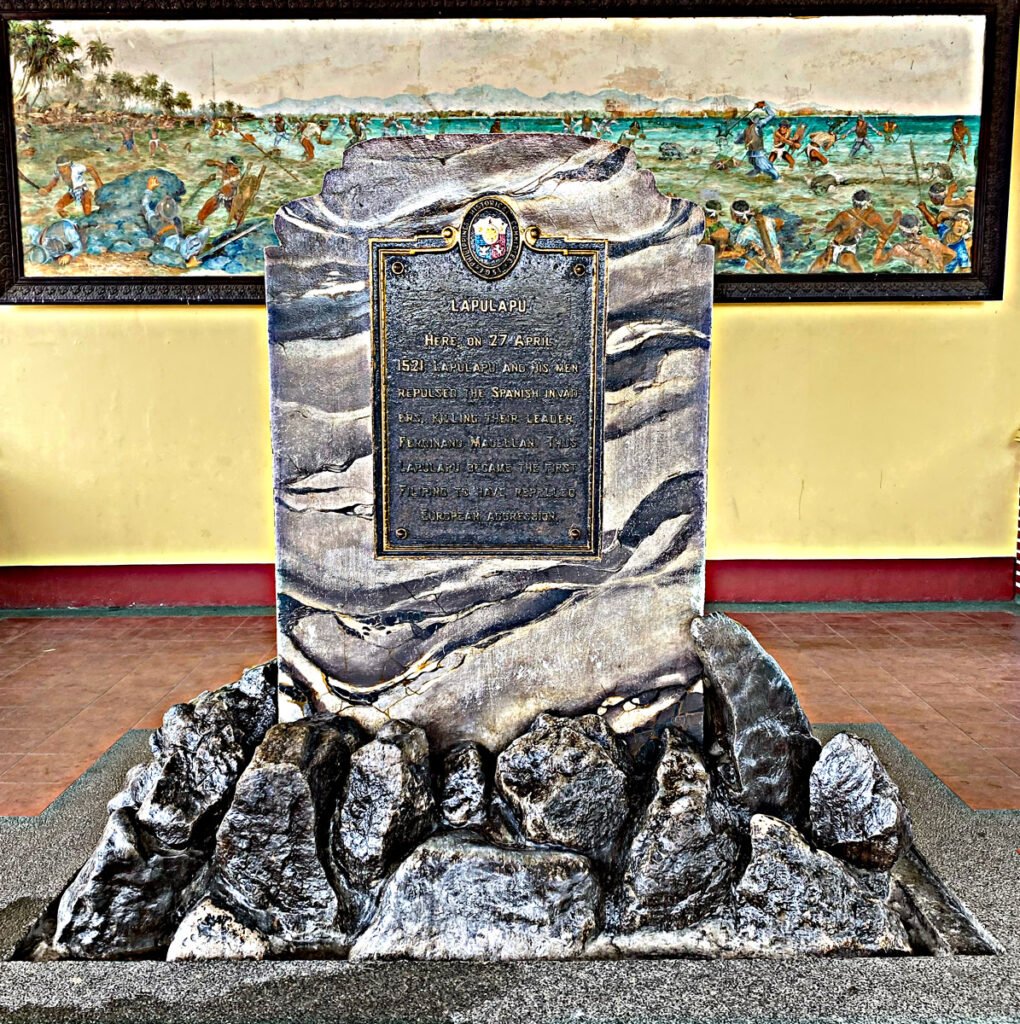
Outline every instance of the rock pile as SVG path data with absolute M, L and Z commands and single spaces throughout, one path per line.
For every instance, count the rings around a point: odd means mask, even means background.
M 124 790 L 110 802 L 108 822 L 95 851 L 60 898 L 49 946 L 58 957 L 103 959 L 157 955 L 168 946 L 180 920 L 206 888 L 216 828 L 230 805 L 240 775 L 275 719 L 276 667 L 269 665 L 247 671 L 240 681 L 170 709 L 151 740 L 152 761 L 129 771 Z
M 261 272 L 265 248 L 280 244 L 269 219 L 246 220 L 239 230 L 232 230 L 210 237 L 206 250 L 210 255 L 200 256 L 201 272 L 218 271 L 233 274 L 255 274 Z
M 910 823 L 896 788 L 867 743 L 843 733 L 820 748 L 783 672 L 743 627 L 719 615 L 695 621 L 693 632 L 704 668 L 705 741 L 674 723 L 660 731 L 652 757 L 635 758 L 603 716 L 542 714 L 501 752 L 489 752 L 470 742 L 437 751 L 415 725 L 393 720 L 372 737 L 343 717 L 324 715 L 275 725 L 275 676 L 270 666 L 248 671 L 240 682 L 170 710 L 152 741 L 153 761 L 130 772 L 125 790 L 111 802 L 109 823 L 98 848 L 61 898 L 48 932 L 37 926 L 33 957 L 111 958 L 167 955 L 169 959 L 318 957 L 507 959 L 685 955 L 720 956 L 819 954 L 870 955 L 919 953 L 917 909 L 889 872 L 910 846 Z

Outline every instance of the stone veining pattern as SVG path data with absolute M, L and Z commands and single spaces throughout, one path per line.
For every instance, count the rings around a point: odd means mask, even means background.
M 327 173 L 321 194 L 287 204 L 276 217 L 280 246 L 267 252 L 279 609 L 281 719 L 291 720 L 316 711 L 348 712 L 373 732 L 390 717 L 418 723 L 442 746 L 471 739 L 498 750 L 544 710 L 581 714 L 624 699 L 648 704 L 659 690 L 683 691 L 699 672 L 687 626 L 703 605 L 705 465 L 712 274 L 711 253 L 701 245 L 703 216 L 691 202 L 662 196 L 628 150 L 595 140 L 516 135 L 372 140 L 347 151 L 343 168 Z M 468 558 L 375 559 L 373 555 L 372 397 L 367 239 L 374 237 L 411 238 L 457 225 L 470 202 L 489 193 L 510 199 L 523 225 L 539 225 L 544 235 L 609 240 L 602 554 L 597 560 Z

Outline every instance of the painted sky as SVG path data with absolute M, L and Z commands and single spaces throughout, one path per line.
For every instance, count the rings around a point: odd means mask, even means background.
M 767 99 L 784 106 L 798 101 L 909 114 L 972 114 L 980 111 L 984 17 L 947 15 L 878 17 L 633 19 L 487 19 L 336 21 L 54 21 L 56 29 L 69 32 L 83 44 L 97 35 L 115 48 L 115 67 L 137 74 L 153 71 L 190 93 L 197 104 L 214 96 L 258 108 L 284 98 L 310 99 L 331 95 L 384 97 L 400 92 L 450 92 L 463 85 L 514 86 L 534 97 L 565 89 L 591 93 L 615 87 L 655 98 L 691 98 L 724 93 Z

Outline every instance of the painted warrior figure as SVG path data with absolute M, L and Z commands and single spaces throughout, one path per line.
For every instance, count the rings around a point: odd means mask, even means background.
M 84 214 L 91 214 L 93 207 L 93 194 L 86 181 L 86 175 L 92 176 L 97 188 L 101 188 L 103 183 L 97 171 L 90 165 L 74 161 L 62 154 L 56 160 L 56 172 L 48 184 L 38 190 L 43 194 L 48 194 L 58 183 L 62 183 L 67 187 L 67 191 L 57 202 L 55 208 L 58 214 L 63 214 L 67 207 L 75 203 L 79 203 Z

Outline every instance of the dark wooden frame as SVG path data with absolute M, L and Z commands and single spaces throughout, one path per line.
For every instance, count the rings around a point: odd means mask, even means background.
M 231 279 L 216 278 L 28 277 L 24 274 L 11 84 L 8 69 L 8 20 L 43 18 L 217 19 L 290 17 L 297 18 L 522 16 L 721 16 L 974 14 L 986 16 L 978 187 L 971 274 L 959 275 L 912 274 L 717 275 L 715 297 L 721 302 L 961 300 L 998 300 L 1003 292 L 1020 0 L 683 0 L 366 0 L 18 0 L 0 0 L 0 43 L 5 65 L 0 76 L 0 303 L 175 303 L 261 304 L 264 300 L 263 280 L 256 276 Z

